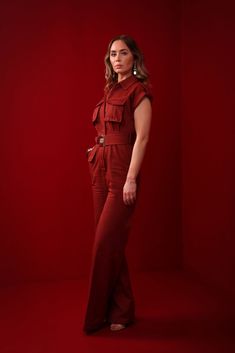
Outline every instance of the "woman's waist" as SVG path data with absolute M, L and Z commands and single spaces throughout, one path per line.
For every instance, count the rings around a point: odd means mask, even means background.
M 121 145 L 125 144 L 129 145 L 133 145 L 135 141 L 136 136 L 132 133 L 108 133 L 104 135 L 103 134 L 97 135 L 95 139 L 96 144 L 100 146 L 117 145 L 121 144 Z

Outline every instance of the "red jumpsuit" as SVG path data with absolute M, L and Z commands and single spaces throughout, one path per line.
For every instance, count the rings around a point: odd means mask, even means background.
M 133 75 L 116 84 L 112 88 L 95 107 L 92 119 L 98 134 L 95 145 L 88 153 L 88 160 L 91 177 L 95 223 L 95 236 L 92 253 L 92 260 L 89 284 L 88 300 L 83 330 L 88 333 L 101 328 L 105 322 L 114 323 L 129 324 L 135 320 L 135 304 L 125 254 L 125 246 L 126 246 L 135 204 L 127 206 L 123 201 L 123 190 L 132 154 L 133 145 L 136 137 L 134 123 L 134 110 L 145 96 L 152 98 L 149 88 L 143 84 Z M 139 183 L 139 175 L 136 182 Z

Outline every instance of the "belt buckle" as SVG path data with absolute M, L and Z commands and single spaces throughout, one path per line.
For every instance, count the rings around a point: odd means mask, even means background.
M 103 147 L 105 139 L 104 136 L 100 136 L 99 139 L 99 145 L 100 143 Z

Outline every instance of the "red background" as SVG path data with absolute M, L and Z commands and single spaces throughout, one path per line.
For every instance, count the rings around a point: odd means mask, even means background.
M 1 41 L 1 167 L 1 200 L 0 279 L 1 283 L 27 280 L 76 278 L 88 274 L 93 238 L 93 216 L 90 180 L 85 152 L 86 148 L 93 144 L 95 133 L 90 120 L 94 105 L 101 97 L 104 84 L 104 56 L 109 40 L 118 34 L 126 33 L 134 37 L 144 53 L 153 85 L 154 99 L 151 137 L 143 167 L 143 184 L 134 224 L 127 249 L 130 266 L 132 270 L 181 269 L 190 270 L 206 282 L 230 292 L 235 292 L 233 273 L 235 262 L 233 254 L 235 222 L 234 215 L 234 140 L 234 53 L 232 49 L 234 25 L 231 6 L 217 7 L 212 0 L 201 1 L 145 1 L 143 6 L 135 2 L 103 2 L 98 4 L 92 1 L 80 2 L 66 0 L 53 2 L 39 1 L 30 2 L 6 1 L 1 3 L 2 36 Z
M 219 2 L 201 1 L 184 1 L 183 5 L 181 58 L 182 89 L 181 140 L 182 152 L 181 157 L 182 165 L 182 191 L 181 195 L 182 201 L 183 267 L 197 272 L 206 282 L 215 284 L 229 291 L 235 292 L 234 274 L 235 266 L 234 248 L 235 244 L 235 118 L 235 75 L 234 64 L 235 60 L 234 37 L 235 33 L 234 6 L 232 1 Z

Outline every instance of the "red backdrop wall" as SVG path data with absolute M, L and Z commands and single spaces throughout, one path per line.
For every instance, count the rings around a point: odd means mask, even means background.
M 182 120 L 182 190 L 183 236 L 183 259 L 184 267 L 198 274 L 205 281 L 235 294 L 234 272 L 235 266 L 234 250 L 235 246 L 235 184 L 235 120 L 235 96 L 235 75 L 234 64 L 235 60 L 234 37 L 235 32 L 234 11 L 234 5 L 232 1 L 218 2 L 209 0 L 205 1 L 185 1 L 183 5 L 182 68 L 183 103 Z
M 231 292 L 235 291 L 233 276 L 235 264 L 233 253 L 235 228 L 234 207 L 234 161 L 235 128 L 234 119 L 234 57 L 233 42 L 234 24 L 232 4 L 227 0 L 218 6 L 213 0 L 182 2 L 161 0 L 157 1 L 147 0 L 144 7 L 122 1 L 117 5 L 112 3 L 78 2 L 71 1 L 39 2 L 1 1 L 1 99 L 0 160 L 1 170 L 0 177 L 1 193 L 0 282 L 24 280 L 76 278 L 88 274 L 93 238 L 93 215 L 90 182 L 85 150 L 93 141 L 95 135 L 91 120 L 91 115 L 94 105 L 102 94 L 104 83 L 104 68 L 103 59 L 109 39 L 118 34 L 127 32 L 136 39 L 144 53 L 151 76 L 154 94 L 153 117 L 151 137 L 143 167 L 143 184 L 134 224 L 127 250 L 131 269 L 142 270 L 185 268 L 195 273 L 206 282 Z
M 91 120 L 91 115 L 94 105 L 102 94 L 104 83 L 104 68 L 103 59 L 109 40 L 117 34 L 126 33 L 134 37 L 145 54 L 147 66 L 151 74 L 154 95 L 153 120 L 151 138 L 143 168 L 143 181 L 141 198 L 137 209 L 135 222 L 127 250 L 132 269 L 150 269 L 179 267 L 181 263 L 180 132 L 179 118 L 180 100 L 180 34 L 180 3 L 168 0 L 155 1 L 147 0 L 144 7 L 121 0 L 117 3 L 107 2 L 55 1 L 13 1 L 1 2 L 1 94 L 1 172 L 0 176 L 1 192 L 0 282 L 24 280 L 76 278 L 88 273 L 93 239 L 93 217 L 90 181 L 85 151 L 92 142 L 95 135 Z

